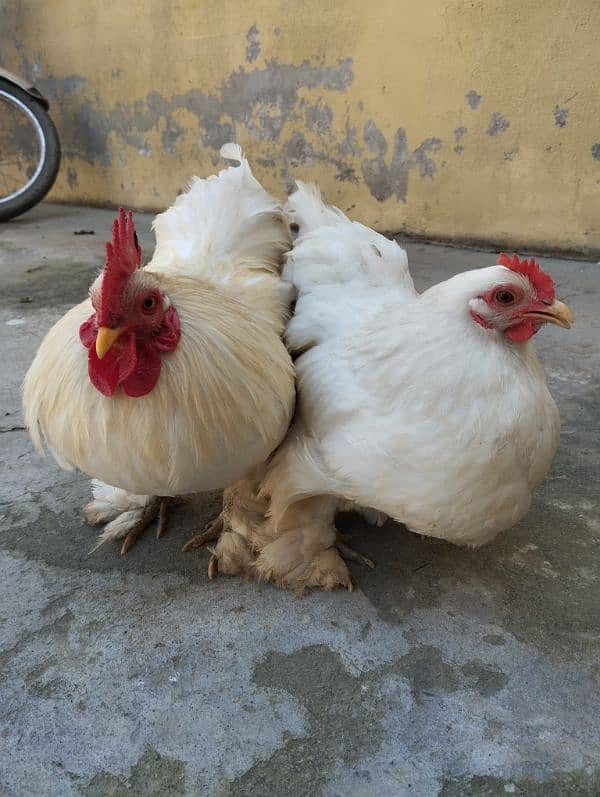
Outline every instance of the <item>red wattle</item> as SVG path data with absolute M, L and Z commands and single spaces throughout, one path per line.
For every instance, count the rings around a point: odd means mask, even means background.
M 137 341 L 137 367 L 128 377 L 121 382 L 121 386 L 125 394 L 131 397 L 140 397 L 147 394 L 153 389 L 157 382 L 160 374 L 161 366 L 161 358 L 159 354 L 150 342 L 142 341 Z
M 80 326 L 79 331 L 80 340 L 85 347 L 89 348 L 95 343 L 98 327 L 96 321 L 96 314 L 94 313 Z
M 105 396 L 112 396 L 117 388 L 119 377 L 119 364 L 117 354 L 113 349 L 109 350 L 102 359 L 98 358 L 94 344 L 89 348 L 88 357 L 88 374 L 93 385 Z
M 116 349 L 119 366 L 119 378 L 118 380 L 120 384 L 134 372 L 138 363 L 138 346 L 135 333 L 132 331 L 120 337 L 116 342 L 112 348 Z
M 537 329 L 536 325 L 530 319 L 525 319 L 519 323 L 505 330 L 505 334 L 512 342 L 519 343 L 525 342 L 529 339 L 536 333 Z
M 172 352 L 178 345 L 181 336 L 180 319 L 174 307 L 169 307 L 164 316 L 160 331 L 155 337 L 147 338 L 138 337 L 135 331 L 126 332 L 116 341 L 101 360 L 97 355 L 95 346 L 98 329 L 98 323 L 96 313 L 91 316 L 80 326 L 79 333 L 81 342 L 88 350 L 88 374 L 93 385 L 105 396 L 112 396 L 120 384 L 126 396 L 139 397 L 147 394 L 154 388 L 160 375 L 161 365 L 160 352 Z

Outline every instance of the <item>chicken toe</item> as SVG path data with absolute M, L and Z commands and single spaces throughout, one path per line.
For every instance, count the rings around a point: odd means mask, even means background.
M 338 539 L 336 546 L 337 550 L 344 559 L 365 565 L 371 569 L 375 569 L 375 563 L 370 559 L 352 548 L 342 541 Z
M 163 536 L 167 529 L 167 520 L 169 503 L 170 503 L 168 499 L 162 499 L 159 504 L 158 520 L 156 532 L 156 539 L 159 539 Z
M 207 571 L 208 577 L 211 581 L 220 573 L 228 575 L 236 575 L 250 571 L 254 558 L 244 538 L 224 524 L 222 515 L 203 532 L 194 537 L 183 546 L 183 552 L 203 545 L 208 542 L 218 538 L 216 547 L 207 547 L 211 555 L 208 564 Z
M 186 552 L 190 550 L 204 545 L 209 542 L 219 539 L 224 529 L 224 523 L 223 514 L 221 513 L 215 520 L 208 523 L 202 532 L 189 539 L 182 547 L 182 552 Z
M 90 553 L 94 552 L 104 543 L 110 540 L 118 542 L 122 540 L 120 551 L 121 556 L 127 554 L 138 539 L 154 521 L 158 516 L 158 523 L 156 537 L 159 538 L 165 533 L 168 508 L 171 502 L 171 498 L 148 498 L 144 505 L 122 511 L 117 514 L 107 523 Z M 88 522 L 92 522 L 87 506 L 84 511 L 84 519 Z M 97 518 L 99 513 L 95 513 Z

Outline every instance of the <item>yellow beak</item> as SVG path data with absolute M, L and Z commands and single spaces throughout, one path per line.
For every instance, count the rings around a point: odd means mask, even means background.
M 123 327 L 117 327 L 113 329 L 108 327 L 99 327 L 97 335 L 95 345 L 97 355 L 99 359 L 103 358 L 123 332 Z
M 574 317 L 569 307 L 564 303 L 557 300 L 553 304 L 548 306 L 544 311 L 535 311 L 526 313 L 527 318 L 532 318 L 540 322 L 552 323 L 567 329 L 571 327 Z

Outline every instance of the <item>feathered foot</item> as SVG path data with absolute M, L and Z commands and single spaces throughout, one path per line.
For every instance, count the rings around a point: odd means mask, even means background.
M 244 538 L 232 529 L 226 518 L 226 510 L 224 510 L 215 521 L 208 524 L 204 531 L 188 540 L 181 550 L 185 552 L 200 547 L 213 540 L 218 540 L 215 547 L 207 547 L 211 554 L 208 564 L 208 579 L 213 580 L 219 572 L 228 575 L 235 575 L 247 572 L 254 558 Z
M 158 521 L 156 531 L 156 539 L 160 539 L 166 531 L 168 508 L 171 502 L 170 498 L 161 498 L 154 501 L 150 504 L 146 513 L 128 532 L 122 544 L 120 554 L 125 555 L 133 546 L 138 537 L 142 535 L 143 533 L 158 515 Z
M 151 523 L 158 517 L 156 536 L 157 540 L 165 533 L 167 526 L 167 518 L 168 508 L 174 499 L 162 497 L 149 497 L 131 496 L 128 505 L 125 500 L 117 502 L 105 500 L 103 496 L 98 497 L 96 489 L 93 491 L 96 497 L 83 509 L 83 519 L 90 525 L 106 525 L 91 553 L 98 549 L 107 540 L 123 540 L 120 551 L 120 555 L 125 555 L 133 546 L 138 537 L 142 535 Z
M 211 555 L 208 565 L 208 576 L 211 580 L 219 573 L 230 575 L 249 573 L 254 559 L 254 538 L 257 527 L 263 522 L 268 503 L 266 499 L 259 496 L 258 492 L 260 468 L 255 470 L 245 478 L 225 490 L 223 494 L 223 509 L 218 518 L 207 526 L 201 533 L 192 538 L 184 545 L 183 550 L 187 551 L 201 546 L 216 539 L 218 544 L 209 548 Z
M 276 586 L 292 590 L 298 595 L 302 595 L 307 589 L 318 588 L 328 591 L 341 587 L 351 592 L 354 588 L 347 566 L 334 546 L 318 551 L 307 561 L 300 551 L 301 542 L 296 534 L 288 532 L 275 540 L 263 549 L 250 569 L 257 579 L 273 582 Z
M 291 528 L 262 547 L 255 561 L 251 566 L 251 571 L 258 579 L 271 581 L 278 586 L 293 590 L 297 594 L 302 594 L 308 589 L 316 588 L 330 590 L 341 587 L 353 592 L 354 586 L 344 558 L 374 568 L 373 562 L 347 545 L 349 537 L 340 533 L 335 527 L 333 520 L 335 509 L 334 503 L 328 498 L 317 498 L 304 502 L 291 509 L 286 519 Z

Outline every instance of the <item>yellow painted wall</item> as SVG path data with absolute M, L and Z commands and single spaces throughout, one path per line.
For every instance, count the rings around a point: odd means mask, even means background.
M 295 178 L 318 180 L 327 199 L 361 220 L 380 229 L 409 232 L 435 238 L 480 239 L 510 245 L 600 250 L 600 3 L 596 0 L 334 0 L 203 0 L 82 2 L 78 0 L 0 0 L 0 64 L 33 79 L 50 98 L 65 148 L 63 166 L 51 199 L 163 209 L 193 174 L 207 175 L 219 164 L 218 147 L 235 137 L 245 148 L 260 179 L 281 197 Z

